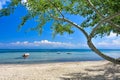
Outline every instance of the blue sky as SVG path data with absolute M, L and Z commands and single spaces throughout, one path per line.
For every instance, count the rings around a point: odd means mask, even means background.
M 50 48 L 48 49 L 59 48 L 74 48 L 81 49 L 88 48 L 87 43 L 86 45 L 86 40 L 83 34 L 78 30 L 74 28 L 75 33 L 71 35 L 65 34 L 61 36 L 62 35 L 57 35 L 54 39 L 52 36 L 52 32 L 49 27 L 51 24 L 52 23 L 48 23 L 44 26 L 43 33 L 40 35 L 37 34 L 39 33 L 35 31 L 31 31 L 27 33 L 24 32 L 28 29 L 30 28 L 28 27 L 34 27 L 37 23 L 34 22 L 34 20 L 30 20 L 23 26 L 19 32 L 17 30 L 19 25 L 21 21 L 21 16 L 25 15 L 26 13 L 26 9 L 24 7 L 20 6 L 18 6 L 14 13 L 14 14 L 11 15 L 6 17 L 1 17 L 0 20 L 0 49 L 23 49 L 23 48 L 41 49 Z M 95 45 L 99 48 L 116 48 L 120 49 L 120 36 L 116 37 L 116 34 L 112 33 L 111 34 L 109 37 L 99 38 L 93 39 Z M 71 20 L 77 23 L 81 23 L 84 19 L 83 17 L 77 16 L 66 16 Z M 0 9 L 2 9 L 6 3 L 7 2 L 11 1 L 9 0 L 0 0 Z M 24 1 L 26 0 L 22 0 Z

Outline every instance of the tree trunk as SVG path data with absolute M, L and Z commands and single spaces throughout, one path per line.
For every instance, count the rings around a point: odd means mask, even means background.
M 99 50 L 95 47 L 91 40 L 92 39 L 88 39 L 87 43 L 90 48 L 97 54 L 103 58 L 107 60 L 116 64 L 120 64 L 120 60 L 118 59 L 113 58 L 104 54 Z
M 88 35 L 86 31 L 80 26 L 75 23 L 74 23 L 71 21 L 65 18 L 58 18 L 53 16 L 51 16 L 57 20 L 59 20 L 67 22 L 71 24 L 77 28 L 84 34 L 88 41 L 87 42 L 89 47 L 97 54 L 103 58 L 111 62 L 116 64 L 120 64 L 120 60 L 118 59 L 113 58 L 104 54 L 99 50 L 95 47 L 91 40 L 92 39 L 92 35 L 94 35 L 92 33 L 95 33 L 93 32 L 97 29 L 94 29 L 93 31 L 90 35 Z M 106 17 L 105 21 L 107 19 Z M 102 22 L 103 22 L 103 21 L 102 20 Z M 101 23 L 100 22 L 100 24 L 101 24 Z

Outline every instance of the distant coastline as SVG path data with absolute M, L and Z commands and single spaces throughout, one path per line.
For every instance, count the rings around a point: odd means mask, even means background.
M 67 51 L 72 52 L 77 51 L 75 52 L 84 51 L 93 51 L 90 49 L 0 49 L 0 53 L 5 52 L 52 52 L 61 51 L 59 52 Z M 105 51 L 120 51 L 120 49 L 100 49 L 98 50 Z

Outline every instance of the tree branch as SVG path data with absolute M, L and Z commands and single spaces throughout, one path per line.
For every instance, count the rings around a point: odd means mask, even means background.
M 92 9 L 94 9 L 97 14 L 104 18 L 104 16 L 100 13 L 99 12 L 95 7 L 90 0 L 86 0 L 89 4 Z
M 88 34 L 82 27 L 71 21 L 65 18 L 56 17 L 54 16 L 48 11 L 48 12 L 52 18 L 56 19 L 54 20 L 59 20 L 70 23 L 71 24 L 77 28 L 81 31 L 82 31 L 86 38 L 89 38 Z
M 95 7 L 90 0 L 86 0 L 88 4 L 89 4 L 91 8 L 95 10 L 96 13 L 102 17 L 100 18 L 105 18 Z M 113 26 L 119 28 L 120 28 L 120 26 L 116 24 L 111 21 L 108 20 L 107 22 Z
M 71 24 L 77 28 L 82 31 L 86 38 L 88 38 L 88 34 L 82 27 L 71 21 L 65 18 L 57 18 L 55 19 L 62 20 Z
M 96 28 L 95 26 L 90 34 L 91 38 L 94 37 L 94 32 L 99 28 L 101 24 L 114 18 L 115 18 L 115 17 L 120 15 L 120 12 L 116 13 L 112 15 L 101 20 L 96 26 Z
M 55 4 L 54 4 L 49 0 L 48 0 L 53 6 L 53 8 L 54 6 L 63 18 L 64 18 L 64 15 L 62 13 Z

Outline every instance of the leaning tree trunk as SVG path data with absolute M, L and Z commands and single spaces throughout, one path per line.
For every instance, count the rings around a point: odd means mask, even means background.
M 116 64 L 120 64 L 120 60 L 118 59 L 113 58 L 104 54 L 99 50 L 95 47 L 91 40 L 92 39 L 88 39 L 87 43 L 90 48 L 97 54 L 103 58 L 107 60 Z
M 53 16 L 51 16 L 57 20 L 59 20 L 67 22 L 71 24 L 75 27 L 77 28 L 84 34 L 88 41 L 87 42 L 89 47 L 97 54 L 103 58 L 107 60 L 116 64 L 120 64 L 120 60 L 118 59 L 113 58 L 104 54 L 99 50 L 95 47 L 91 40 L 93 38 L 90 36 L 94 35 L 92 33 L 94 33 L 94 32 L 103 21 L 99 23 L 99 25 L 94 28 L 94 29 L 90 35 L 88 35 L 86 31 L 80 26 L 75 23 L 74 23 L 71 21 L 65 18 L 58 18 Z M 107 19 L 106 17 L 105 20 Z

